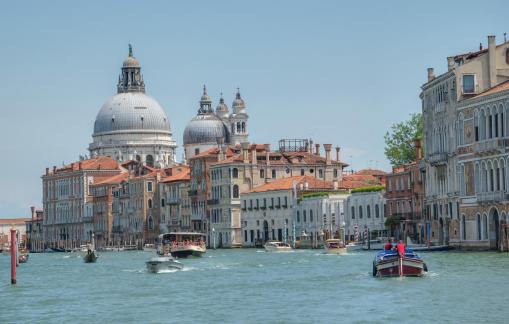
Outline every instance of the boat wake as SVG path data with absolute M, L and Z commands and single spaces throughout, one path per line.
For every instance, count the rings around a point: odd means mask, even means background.
M 164 270 L 160 270 L 156 272 L 157 274 L 164 273 L 174 273 L 179 271 L 179 269 L 162 269 Z M 186 269 L 181 270 L 183 271 Z

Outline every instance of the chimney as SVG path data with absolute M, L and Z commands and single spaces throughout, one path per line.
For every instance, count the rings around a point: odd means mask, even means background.
M 494 35 L 490 35 L 489 37 L 488 35 L 488 50 L 489 68 L 489 72 L 490 88 L 495 86 L 497 84 L 496 67 L 496 42 L 495 37 Z
M 35 215 L 35 206 L 32 206 L 30 207 L 31 211 L 31 217 L 32 221 L 34 221 Z
M 219 162 L 225 159 L 226 158 L 225 149 L 224 145 L 220 145 L 219 148 L 219 152 L 217 156 L 217 161 Z
M 258 145 L 255 144 L 251 145 L 252 162 L 252 163 L 255 167 L 257 164 L 257 149 L 256 151 L 257 146 Z
M 434 68 L 429 68 L 427 69 L 428 75 L 428 82 L 430 82 L 435 79 L 434 70 Z
M 331 163 L 331 150 L 332 144 L 323 144 L 325 152 L 326 158 L 326 165 L 330 165 Z
M 82 170 L 82 163 L 81 160 L 78 164 L 78 170 Z
M 483 49 L 482 43 L 480 42 L 479 46 L 479 50 L 482 51 Z
M 310 143 L 309 146 L 309 153 L 312 154 L 313 154 L 313 141 L 311 138 L 309 142 Z
M 320 144 L 316 143 L 315 146 L 315 155 L 319 156 L 320 154 Z
M 447 60 L 448 67 L 448 71 L 449 71 L 453 70 L 455 66 L 454 57 L 448 57 Z
M 340 162 L 340 147 L 338 146 L 336 146 L 336 161 L 339 162 Z
M 270 165 L 269 156 L 270 148 L 270 144 L 265 144 L 266 158 L 266 165 L 268 166 Z
M 45 174 L 48 175 L 49 173 L 49 169 L 50 168 L 46 167 L 46 171 Z
M 421 139 L 415 139 L 414 145 L 415 143 L 416 157 L 416 161 L 418 161 L 422 160 L 422 150 Z
M 243 159 L 243 163 L 245 163 L 245 164 L 249 162 L 249 143 L 247 142 L 242 142 L 241 145 L 241 151 Z

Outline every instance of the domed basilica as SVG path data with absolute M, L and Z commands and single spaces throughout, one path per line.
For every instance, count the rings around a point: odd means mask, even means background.
M 93 141 L 89 146 L 90 156 L 109 156 L 121 162 L 131 160 L 137 160 L 148 166 L 163 167 L 170 166 L 175 163 L 175 150 L 177 146 L 173 139 L 169 121 L 161 105 L 153 98 L 145 94 L 145 86 L 141 72 L 141 66 L 138 60 L 133 56 L 132 48 L 130 44 L 128 58 L 123 63 L 122 70 L 117 87 L 117 94 L 108 99 L 103 105 L 96 118 L 92 137 Z
M 207 93 L 206 87 L 204 86 L 197 115 L 188 123 L 184 131 L 183 139 L 185 154 L 185 158 L 188 159 L 211 148 L 216 147 L 221 144 L 230 145 L 234 145 L 249 141 L 247 127 L 248 116 L 245 110 L 245 104 L 238 89 L 232 105 L 233 112 L 230 115 L 228 107 L 225 103 L 222 94 L 219 103 L 214 112 L 211 99 Z

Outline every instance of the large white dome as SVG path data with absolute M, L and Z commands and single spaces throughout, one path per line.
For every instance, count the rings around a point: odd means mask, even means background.
M 152 131 L 169 133 L 171 132 L 169 120 L 160 104 L 154 99 L 141 92 L 129 92 L 125 93 L 120 93 L 109 98 L 103 105 L 96 118 L 94 126 L 94 135 L 116 132 L 128 132 L 133 130 L 140 131 Z

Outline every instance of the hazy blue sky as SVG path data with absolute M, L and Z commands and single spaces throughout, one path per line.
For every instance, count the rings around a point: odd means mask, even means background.
M 196 113 L 202 85 L 206 83 L 215 106 L 222 90 L 229 107 L 239 86 L 247 105 L 251 142 L 276 144 L 279 138 L 313 138 L 316 142 L 339 144 L 343 149 L 343 158 L 356 170 L 367 166 L 391 169 L 383 154 L 383 136 L 392 123 L 406 119 L 409 114 L 420 111 L 419 91 L 426 78 L 426 67 L 433 66 L 439 75 L 447 69 L 446 56 L 477 49 L 480 41 L 486 46 L 488 34 L 496 34 L 498 43 L 502 41 L 504 32 L 509 30 L 507 22 L 508 1 L 497 2 L 431 1 L 292 1 L 159 1 L 62 1 L 4 2 L 0 11 L 0 112 L 1 159 L 0 217 L 28 217 L 30 205 L 41 206 L 41 176 L 45 168 L 76 160 L 79 154 L 87 153 L 96 114 L 105 100 L 115 93 L 121 64 L 127 53 L 127 43 L 133 43 L 135 55 L 142 65 L 147 92 L 161 103 L 169 117 L 181 157 L 182 133 L 186 124 Z

